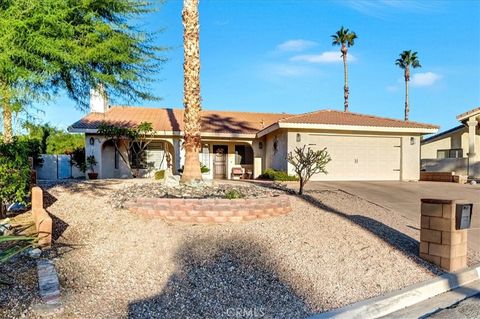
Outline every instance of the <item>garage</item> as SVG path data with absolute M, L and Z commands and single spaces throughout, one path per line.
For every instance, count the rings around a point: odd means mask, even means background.
M 371 136 L 363 135 L 359 136 L 343 135 L 308 134 L 308 144 L 312 149 L 319 150 L 326 147 L 332 159 L 327 167 L 328 175 L 320 174 L 312 177 L 312 180 L 401 180 L 401 137 L 395 137 Z

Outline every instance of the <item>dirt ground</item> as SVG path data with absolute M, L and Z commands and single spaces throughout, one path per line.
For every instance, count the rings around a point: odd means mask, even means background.
M 54 247 L 49 254 L 57 268 L 62 288 L 63 311 L 57 318 L 229 318 L 236 312 L 263 314 L 265 318 L 304 318 L 311 314 L 336 308 L 360 300 L 378 295 L 429 279 L 441 273 L 440 269 L 417 258 L 418 244 L 413 235 L 394 229 L 397 221 L 389 219 L 389 211 L 352 195 L 337 191 L 312 192 L 303 198 L 290 195 L 293 212 L 286 216 L 236 224 L 215 225 L 171 224 L 159 219 L 148 219 L 137 216 L 126 210 L 113 208 L 110 202 L 115 191 L 127 184 L 134 185 L 143 181 L 98 180 L 44 185 L 46 207 L 55 222 Z M 39 301 L 31 269 L 10 269 L 15 278 L 29 277 L 13 287 L 0 287 L 0 318 L 15 318 L 20 316 L 35 317 L 31 307 Z

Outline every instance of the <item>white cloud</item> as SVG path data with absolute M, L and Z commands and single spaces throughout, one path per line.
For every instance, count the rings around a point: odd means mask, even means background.
M 276 50 L 282 52 L 300 52 L 318 45 L 317 43 L 312 41 L 300 39 L 296 39 L 294 40 L 289 40 L 280 44 L 276 47 Z
M 319 54 L 299 55 L 295 56 L 291 58 L 291 61 L 300 61 L 312 63 L 336 63 L 341 62 L 343 61 L 341 55 L 342 54 L 338 51 L 326 51 Z M 356 57 L 352 54 L 348 54 L 348 61 L 356 61 Z
M 423 73 L 415 73 L 411 76 L 410 80 L 412 86 L 420 87 L 425 86 L 429 86 L 433 85 L 439 80 L 443 77 L 442 76 L 438 74 L 431 72 L 427 72 Z

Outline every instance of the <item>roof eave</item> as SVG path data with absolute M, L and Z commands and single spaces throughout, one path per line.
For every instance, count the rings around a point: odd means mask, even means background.
M 456 117 L 458 121 L 462 122 L 469 119 L 469 118 L 474 117 L 478 117 L 480 114 L 480 109 L 475 109 L 461 114 Z
M 427 127 L 394 127 L 372 126 L 343 125 L 327 124 L 320 124 L 298 123 L 291 123 L 279 122 L 257 133 L 257 137 L 261 137 L 270 133 L 280 128 L 301 129 L 335 130 L 342 131 L 371 131 L 380 132 L 403 133 L 426 134 L 433 134 L 438 132 L 438 128 L 434 127 L 429 128 Z
M 207 137 L 230 138 L 247 138 L 252 139 L 256 138 L 256 133 L 250 133 L 246 134 L 242 133 L 238 133 L 216 132 L 201 132 L 201 137 Z M 76 128 L 71 126 L 67 128 L 68 132 L 73 133 L 98 134 L 98 129 Z M 155 135 L 162 136 L 183 136 L 185 132 L 181 131 L 170 131 L 163 130 L 159 131 L 155 131 Z

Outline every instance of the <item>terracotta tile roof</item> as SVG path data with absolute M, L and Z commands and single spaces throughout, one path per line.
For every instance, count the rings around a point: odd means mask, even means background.
M 478 107 L 473 109 L 458 115 L 457 118 L 457 119 L 461 121 L 462 120 L 466 119 L 466 118 L 477 114 L 480 113 L 480 107 Z
M 383 127 L 404 128 L 420 128 L 435 129 L 439 127 L 433 125 L 367 115 L 330 110 L 323 110 L 296 115 L 281 113 L 259 113 L 203 110 L 202 115 L 202 132 L 212 133 L 254 134 L 276 123 L 320 124 Z M 114 106 L 105 113 L 91 113 L 72 125 L 71 128 L 83 130 L 88 129 L 96 129 L 103 122 L 110 124 L 132 127 L 143 122 L 151 122 L 155 131 L 171 131 L 178 132 L 183 130 L 183 109 L 155 108 L 133 107 Z
M 405 128 L 428 128 L 437 129 L 438 126 L 427 124 L 410 121 L 406 121 L 395 119 L 374 116 L 355 113 L 332 110 L 322 110 L 313 112 L 297 115 L 278 121 L 284 123 L 320 124 L 335 125 L 367 126 L 382 127 Z
M 135 126 L 143 122 L 148 122 L 152 123 L 154 129 L 158 131 L 183 131 L 183 109 L 155 108 L 131 107 L 114 106 L 105 113 L 91 113 L 75 123 L 71 127 L 74 129 L 96 129 L 102 122 L 129 127 Z M 204 110 L 202 113 L 202 132 L 219 133 L 254 134 L 281 119 L 292 115 L 281 113 L 264 113 L 242 112 L 218 111 Z

